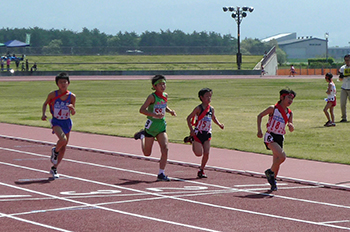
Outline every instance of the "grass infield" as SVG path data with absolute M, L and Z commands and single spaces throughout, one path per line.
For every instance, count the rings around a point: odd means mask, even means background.
M 295 131 L 293 133 L 287 132 L 285 139 L 285 149 L 287 156 L 305 159 L 350 164 L 348 135 L 350 128 L 350 123 L 337 123 L 336 127 L 323 127 L 326 120 L 323 110 L 325 102 L 327 84 L 321 76 L 320 79 L 295 79 L 283 80 L 251 79 L 190 80 L 168 80 L 166 92 L 169 94 L 168 105 L 177 112 L 177 117 L 173 117 L 168 113 L 166 117 L 168 126 L 167 130 L 170 142 L 181 143 L 189 133 L 185 120 L 187 116 L 200 102 L 197 96 L 199 90 L 205 86 L 213 89 L 212 105 L 219 120 L 226 125 L 223 131 L 217 125 L 213 124 L 212 146 L 216 147 L 261 153 L 272 154 L 266 150 L 262 139 L 257 138 L 256 118 L 259 113 L 270 105 L 275 104 L 279 98 L 279 90 L 286 87 L 293 89 L 298 94 L 291 106 L 294 116 Z M 111 81 L 72 81 L 69 89 L 77 95 L 76 109 L 78 113 L 72 117 L 74 123 L 73 130 L 78 131 L 126 137 L 132 137 L 135 132 L 142 129 L 147 118 L 139 113 L 139 109 L 148 95 L 152 92 L 150 80 L 115 80 Z M 1 122 L 44 127 L 49 127 L 49 123 L 40 120 L 42 105 L 50 91 L 57 89 L 53 78 L 52 82 L 45 81 L 23 82 L 0 82 L 0 92 Z M 340 105 L 339 100 L 335 110 L 336 123 L 340 120 Z M 268 118 L 264 116 L 262 128 L 264 128 Z M 341 82 L 336 82 L 337 89 L 340 90 Z

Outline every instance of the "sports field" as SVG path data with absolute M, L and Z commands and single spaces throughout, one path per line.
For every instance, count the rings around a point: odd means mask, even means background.
M 262 78 L 255 76 L 227 76 L 218 78 L 213 76 L 185 76 L 181 77 L 169 76 L 166 91 L 169 95 L 169 106 L 177 112 L 177 117 L 167 116 L 169 138 L 171 142 L 182 143 L 183 138 L 189 134 L 185 119 L 195 106 L 200 103 L 197 94 L 199 90 L 204 87 L 212 88 L 214 92 L 212 100 L 212 104 L 220 121 L 225 124 L 225 129 L 221 130 L 214 124 L 212 146 L 216 147 L 270 154 L 262 145 L 256 134 L 256 116 L 268 106 L 277 102 L 279 98 L 279 90 L 286 87 L 292 88 L 297 94 L 291 108 L 294 114 L 295 132 L 286 134 L 285 148 L 287 155 L 291 157 L 341 163 L 350 165 L 350 157 L 347 152 L 350 148 L 346 135 L 350 128 L 350 123 L 337 123 L 337 127 L 327 128 L 323 126 L 326 120 L 323 112 L 325 93 L 327 85 L 322 76 L 300 76 L 293 78 L 284 77 Z M 77 95 L 77 115 L 73 117 L 75 131 L 113 135 L 125 137 L 132 137 L 134 133 L 142 128 L 146 118 L 137 112 L 147 96 L 152 92 L 149 77 L 135 77 L 125 76 L 117 80 L 113 77 L 98 77 L 83 80 L 77 77 L 71 77 L 72 81 L 69 89 Z M 40 121 L 41 107 L 48 93 L 57 88 L 52 77 L 46 77 L 37 81 L 22 81 L 30 79 L 22 77 L 21 81 L 1 81 L 0 104 L 2 112 L 0 121 L 3 122 L 44 127 L 49 127 L 48 123 Z M 336 122 L 340 120 L 340 108 L 336 105 L 335 110 Z M 339 91 L 342 82 L 335 82 Z M 10 80 L 15 77 L 8 78 L 2 80 Z

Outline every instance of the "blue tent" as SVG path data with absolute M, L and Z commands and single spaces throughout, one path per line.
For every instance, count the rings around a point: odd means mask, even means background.
M 11 47 L 23 47 L 30 46 L 29 44 L 16 40 L 10 40 L 12 41 L 8 41 L 4 43 L 6 47 L 10 48 Z

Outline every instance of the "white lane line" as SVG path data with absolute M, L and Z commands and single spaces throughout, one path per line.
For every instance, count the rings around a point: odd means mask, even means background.
M 323 202 L 309 200 L 298 198 L 288 197 L 280 195 L 276 195 L 269 193 L 264 193 L 258 192 L 242 189 L 235 188 L 212 184 L 207 183 L 181 179 L 179 178 L 170 178 L 173 180 L 196 184 L 206 186 L 214 187 L 224 189 L 229 189 L 231 190 L 245 192 L 253 194 L 258 194 L 280 198 L 285 199 L 310 203 L 337 207 L 350 209 L 350 206 L 341 205 Z M 126 169 L 109 166 L 92 163 L 81 161 L 69 159 L 65 159 L 66 162 L 70 162 L 97 167 L 127 172 L 143 175 L 155 176 L 157 175 L 144 172 Z M 48 156 L 36 153 L 28 152 L 0 147 L 0 149 L 14 152 L 43 157 L 47 157 Z M 24 168 L 31 169 L 26 167 L 12 164 L 4 163 L 5 164 L 12 165 Z M 45 173 L 49 173 L 46 171 L 38 170 L 33 168 L 33 171 L 39 171 Z M 121 186 L 117 186 L 120 188 L 135 191 L 134 189 L 125 188 Z M 59 175 L 65 178 L 72 178 L 68 175 Z M 308 187 L 310 186 L 305 186 Z
M 165 223 L 188 228 L 201 230 L 204 231 L 216 232 L 216 230 L 213 230 L 201 227 L 194 226 L 176 222 L 152 217 L 150 217 L 138 214 L 130 213 L 125 211 L 117 210 L 101 206 L 96 205 L 74 200 L 45 193 L 16 186 L 0 182 L 0 185 L 7 186 L 5 187 L 10 187 L 28 192 L 53 198 L 54 199 L 71 202 L 72 203 L 79 204 L 85 207 L 92 207 L 108 211 L 136 217 L 151 220 Z M 6 214 L 3 216 L 7 217 L 7 216 L 11 217 L 11 215 L 6 215 Z M 94 183 L 96 182 L 94 181 L 90 181 Z M 81 178 L 76 178 L 79 179 Z
M 219 208 L 248 213 L 258 215 L 287 220 L 301 222 L 309 224 L 318 225 L 342 229 L 350 230 L 348 227 L 343 227 L 316 222 L 287 217 L 280 216 L 263 213 L 241 209 L 222 206 L 215 205 L 207 203 L 189 200 L 170 196 L 165 196 L 168 198 L 187 202 Z M 337 207 L 342 208 L 350 208 L 350 206 L 345 206 L 322 202 L 312 201 L 308 200 L 269 194 L 262 193 L 250 191 L 242 189 L 236 189 L 218 185 L 208 184 L 201 182 L 190 181 L 173 178 L 179 180 L 186 182 L 218 187 L 219 188 L 230 189 L 236 191 L 265 195 L 283 198 L 286 199 L 304 202 L 324 205 Z M 82 178 L 63 175 L 64 176 L 74 179 L 103 185 L 126 190 L 146 193 L 146 194 L 158 196 L 162 196 L 164 195 L 153 193 L 147 192 L 145 191 L 118 186 L 108 184 L 96 181 L 84 179 Z M 86 162 L 79 161 L 68 159 L 65 160 L 67 161 L 89 165 L 112 169 L 119 170 L 146 175 L 150 175 L 155 176 L 152 174 L 136 171 L 118 168 Z M 0 148 L 1 149 L 16 152 L 37 156 L 46 156 L 39 154 L 35 153 L 27 152 L 5 148 Z M 17 165 L 0 162 L 0 163 L 21 168 L 26 169 L 48 173 L 45 171 L 39 170 Z
M 0 213 L 0 218 L 3 217 L 11 218 L 12 219 L 23 222 L 46 228 L 55 230 L 65 232 L 69 232 L 71 231 L 67 230 L 61 228 L 50 226 L 45 224 L 39 223 L 32 221 L 21 218 L 14 216 L 8 214 Z
M 27 197 L 31 197 L 31 195 L 0 195 L 0 198 L 18 198 Z

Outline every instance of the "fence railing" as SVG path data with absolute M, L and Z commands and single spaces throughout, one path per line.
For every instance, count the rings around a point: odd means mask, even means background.
M 338 75 L 338 69 L 336 68 L 306 68 L 302 67 L 304 68 L 295 68 L 296 72 L 295 75 L 324 75 L 329 72 L 330 73 L 331 73 L 334 75 Z M 290 75 L 290 69 L 278 69 L 276 75 Z

